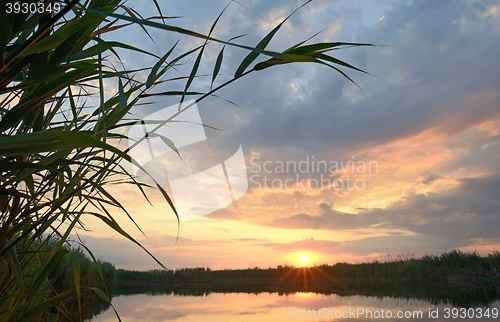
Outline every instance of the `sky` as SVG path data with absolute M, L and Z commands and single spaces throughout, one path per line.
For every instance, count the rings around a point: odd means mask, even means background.
M 281 51 L 320 32 L 310 43 L 340 41 L 378 44 L 373 47 L 346 48 L 329 53 L 369 73 L 343 69 L 360 88 L 332 69 L 316 64 L 307 63 L 278 66 L 248 75 L 197 104 L 206 137 L 229 139 L 240 144 L 246 166 L 248 189 L 243 196 L 222 209 L 181 223 L 177 242 L 177 221 L 171 209 L 158 191 L 147 189 L 152 207 L 133 186 L 109 186 L 109 190 L 126 208 L 144 232 L 140 233 L 123 213 L 115 212 L 120 224 L 168 268 L 205 266 L 217 269 L 277 266 L 281 264 L 308 265 L 342 262 L 357 262 L 440 253 L 453 249 L 486 253 L 498 250 L 500 221 L 500 63 L 500 5 L 499 1 L 431 0 L 324 1 L 315 0 L 299 10 L 285 23 L 268 46 L 269 50 Z M 237 43 L 253 46 L 303 2 L 287 0 L 267 1 L 238 0 L 229 6 L 214 31 L 214 37 L 225 40 L 244 33 Z M 85 221 L 90 231 L 79 231 L 80 237 L 96 256 L 125 269 L 147 270 L 160 267 L 142 249 L 121 237 L 94 218 L 90 217 Z M 170 22 L 205 34 L 229 1 L 159 1 L 165 16 L 182 16 Z M 149 28 L 153 41 L 139 28 L 131 28 L 106 37 L 133 44 L 161 56 L 180 38 L 177 53 L 194 48 L 204 41 Z M 217 85 L 229 79 L 248 52 L 227 46 Z M 222 45 L 211 42 L 205 51 L 198 75 L 211 74 Z M 176 103 L 174 99 L 156 98 L 137 108 L 136 113 L 142 117 Z M 128 69 L 152 66 L 155 59 L 121 51 L 122 61 Z M 156 15 L 151 1 L 130 1 L 126 3 L 146 16 Z M 192 83 L 191 90 L 207 92 L 212 77 L 199 77 Z M 170 77 L 187 76 L 194 61 L 193 56 Z M 185 82 L 172 82 L 157 90 L 183 90 Z M 228 157 L 236 151 L 234 145 L 225 145 L 222 153 Z M 116 85 L 108 83 L 108 95 L 116 94 Z M 205 191 L 217 197 L 220 191 L 208 187 Z

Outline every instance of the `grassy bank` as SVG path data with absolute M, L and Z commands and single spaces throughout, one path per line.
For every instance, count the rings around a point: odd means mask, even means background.
M 356 264 L 342 263 L 331 265 L 321 265 L 308 268 L 296 268 L 292 266 L 281 266 L 265 269 L 258 268 L 246 269 L 212 270 L 208 268 L 188 268 L 173 270 L 132 271 L 118 269 L 115 274 L 115 281 L 118 285 L 122 284 L 193 283 L 230 283 L 235 282 L 256 283 L 276 281 L 282 283 L 306 283 L 314 280 L 323 282 L 344 280 L 365 282 L 376 281 L 413 281 L 422 280 L 445 281 L 471 281 L 483 283 L 500 283 L 500 278 L 497 272 L 500 267 L 500 253 L 496 251 L 486 256 L 482 256 L 476 253 L 464 253 L 456 250 L 440 255 L 410 258 L 380 262 L 376 261 Z
M 63 248 L 69 252 L 53 269 L 47 279 L 48 282 L 42 291 L 46 296 L 51 297 L 67 292 L 75 288 L 75 269 L 77 268 L 79 280 L 79 284 L 82 289 L 91 287 L 100 289 L 105 293 L 107 289 L 111 290 L 113 286 L 114 276 L 116 270 L 113 264 L 97 259 L 95 263 L 82 248 L 63 245 Z M 76 295 L 65 300 L 61 303 L 46 310 L 35 318 L 39 321 L 74 321 L 79 320 L 79 315 L 78 300 Z M 91 317 L 91 309 L 98 301 L 100 304 L 99 298 L 95 293 L 87 289 L 81 291 L 82 318 Z M 56 238 L 50 238 L 38 251 L 47 254 L 60 240 Z
M 100 289 L 104 295 L 107 289 L 113 286 L 115 267 L 110 263 L 98 259 L 94 262 L 84 249 L 77 247 L 72 247 L 65 243 L 61 243 L 61 238 L 54 236 L 41 236 L 23 250 L 19 244 L 14 253 L 26 256 L 24 261 L 15 263 L 11 261 L 0 261 L 0 282 L 0 290 L 5 297 L 12 301 L 15 297 L 6 295 L 18 292 L 28 292 L 28 299 L 24 305 L 24 310 L 28 316 L 27 321 L 55 321 L 66 316 L 72 321 L 79 320 L 79 306 L 77 292 L 50 305 L 43 304 L 46 299 L 61 298 L 61 294 L 67 294 L 76 288 L 80 289 L 80 296 L 82 308 L 95 300 L 96 294 L 89 288 Z M 64 255 L 51 265 L 49 270 L 40 272 L 40 268 L 57 246 Z M 0 311 L 0 321 L 11 321 L 5 311 Z M 22 279 L 20 275 L 22 269 L 26 274 L 26 278 Z M 13 279 L 10 275 L 17 277 Z M 33 259 L 28 258 L 29 254 Z
M 98 260 L 102 278 L 95 264 L 80 248 L 68 249 L 77 256 L 80 268 L 81 286 L 104 288 L 102 277 L 109 282 L 107 286 L 110 291 L 110 297 L 119 294 L 170 294 L 192 296 L 202 296 L 214 293 L 249 293 L 274 292 L 283 295 L 299 292 L 313 292 L 331 295 L 348 296 L 361 294 L 373 296 L 389 296 L 401 298 L 419 298 L 429 300 L 435 304 L 448 302 L 458 306 L 477 305 L 486 305 L 498 299 L 497 289 L 500 285 L 500 277 L 496 272 L 500 265 L 500 252 L 494 252 L 486 256 L 482 256 L 476 253 L 463 253 L 459 251 L 453 251 L 437 256 L 427 256 L 416 258 L 394 259 L 382 262 L 376 261 L 356 264 L 342 263 L 331 265 L 322 265 L 306 268 L 298 268 L 291 266 L 281 266 L 264 269 L 260 268 L 217 270 L 202 267 L 173 270 L 132 271 L 115 268 L 112 264 Z M 55 268 L 48 279 L 56 292 L 60 293 L 74 288 L 74 271 L 71 256 L 67 256 Z M 59 313 L 54 308 L 45 312 L 43 320 L 64 321 L 78 320 L 78 303 L 76 297 L 64 300 L 64 308 Z M 92 292 L 82 293 L 82 318 L 89 318 L 108 308 L 109 304 L 101 300 Z M 432 281 L 432 283 L 421 283 L 421 281 Z M 486 287 L 476 287 L 481 283 Z
M 96 287 L 105 291 L 103 277 L 107 287 L 112 287 L 112 281 L 114 280 L 115 268 L 111 263 L 100 260 L 96 260 L 101 272 L 100 273 L 95 263 L 86 255 L 82 249 L 78 248 L 70 249 L 70 251 L 77 256 L 80 270 L 80 287 Z M 75 288 L 74 267 L 70 256 L 66 256 L 60 263 L 51 273 L 49 280 L 52 286 L 59 293 Z

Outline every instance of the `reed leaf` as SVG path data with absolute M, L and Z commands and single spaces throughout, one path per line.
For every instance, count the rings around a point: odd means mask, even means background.
M 0 11 L 0 321 L 21 321 L 42 320 L 51 314 L 68 314 L 64 301 L 78 301 L 78 315 L 81 319 L 83 291 L 88 290 L 110 303 L 105 277 L 98 261 L 89 249 L 84 245 L 96 267 L 96 275 L 106 293 L 94 285 L 85 285 L 82 257 L 69 243 L 70 235 L 86 229 L 85 222 L 89 216 L 99 219 L 119 235 L 138 245 L 162 267 L 166 266 L 117 223 L 113 210 L 124 212 L 142 233 L 133 216 L 106 187 L 110 185 L 131 185 L 150 203 L 144 187 L 153 187 L 159 190 L 177 218 L 179 237 L 180 227 L 179 215 L 172 200 L 163 187 L 154 180 L 151 186 L 140 182 L 125 168 L 124 163 L 135 164 L 128 152 L 141 142 L 145 137 L 123 150 L 116 146 L 115 141 L 125 138 L 126 129 L 139 120 L 129 118 L 131 108 L 143 106 L 145 97 L 179 97 L 180 103 L 188 96 L 195 96 L 197 103 L 248 74 L 282 64 L 310 62 L 326 65 L 353 81 L 342 69 L 365 72 L 326 53 L 334 50 L 356 46 L 373 46 L 369 44 L 331 42 L 304 45 L 309 39 L 280 52 L 265 49 L 290 16 L 275 27 L 254 47 L 234 42 L 244 35 L 222 40 L 212 36 L 227 7 L 222 10 L 205 35 L 165 21 L 176 17 L 163 16 L 158 1 L 152 0 L 159 14 L 146 18 L 120 0 L 65 1 L 64 9 L 56 14 L 17 14 Z M 114 32 L 123 32 L 128 25 L 138 25 L 149 35 L 147 27 L 172 32 L 180 38 L 174 40 L 166 53 L 157 55 L 132 44 L 98 38 L 105 33 L 111 39 Z M 245 49 L 247 53 L 231 79 L 212 89 L 214 83 L 223 67 L 225 46 Z M 156 59 L 152 66 L 136 69 L 116 68 L 104 53 L 119 57 L 118 50 L 126 50 Z M 200 75 L 199 71 L 204 54 L 212 42 L 223 44 L 211 75 Z M 159 138 L 180 155 L 173 140 L 155 132 L 185 111 L 192 104 L 160 123 L 148 135 Z M 117 94 L 105 99 L 103 94 L 97 104 L 92 97 L 103 93 L 105 79 L 115 81 L 118 88 Z M 181 37 L 205 40 L 203 45 L 176 53 Z M 59 283 L 57 277 L 65 265 L 71 266 L 72 286 Z M 189 90 L 198 79 L 210 76 L 210 87 L 205 90 Z M 171 74 L 194 55 L 194 64 L 186 75 Z M 186 81 L 182 89 L 171 85 L 180 80 Z M 266 61 L 256 62 L 260 56 L 266 56 Z M 0 0 L 0 6 L 4 9 L 6 1 Z M 167 88 L 155 90 L 160 83 Z M 52 0 L 41 0 L 46 6 Z M 143 81 L 144 72 L 148 78 Z

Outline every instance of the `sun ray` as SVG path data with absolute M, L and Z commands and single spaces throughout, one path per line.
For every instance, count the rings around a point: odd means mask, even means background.
M 293 284 L 293 287 L 295 287 L 295 286 L 300 274 L 300 269 L 296 269 L 296 273 Z
M 321 274 L 325 276 L 331 281 L 340 286 L 344 286 L 344 284 L 339 281 L 339 280 L 327 273 L 322 269 L 319 267 L 314 267 L 314 269 L 321 273 Z
M 317 287 L 320 288 L 320 286 L 316 278 L 312 269 L 313 268 L 306 268 L 306 270 L 308 270 L 311 276 L 311 278 Z
M 303 274 L 304 282 L 304 288 L 307 292 L 308 291 L 308 287 L 307 274 L 307 268 L 303 267 L 304 268 L 301 268 Z

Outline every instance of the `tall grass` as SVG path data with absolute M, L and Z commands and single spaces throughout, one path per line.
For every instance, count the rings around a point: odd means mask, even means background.
M 115 276 L 115 266 L 108 262 L 98 259 L 97 260 L 97 265 L 86 253 L 81 247 L 72 247 L 69 250 L 73 256 L 78 258 L 80 273 L 80 285 L 83 287 L 97 287 L 104 291 L 109 288 L 112 288 Z M 73 261 L 71 260 L 71 256 L 65 256 L 51 272 L 48 278 L 53 288 L 59 293 L 70 290 L 75 288 L 75 282 L 73 276 Z M 101 274 L 104 279 L 101 279 Z
M 482 277 L 491 276 L 500 265 L 500 254 L 497 250 L 486 256 L 482 256 L 476 252 L 470 253 L 466 253 L 456 250 L 438 255 L 428 255 L 418 258 L 388 258 L 388 261 L 382 262 L 377 261 L 357 264 L 341 263 L 332 266 L 328 265 L 317 266 L 328 274 L 340 278 L 354 278 L 358 279 L 367 278 L 377 278 L 417 280 L 448 279 L 452 278 L 473 279 Z
M 45 286 L 46 292 L 64 293 L 75 288 L 74 271 L 73 267 L 74 263 L 74 258 L 77 258 L 80 276 L 80 287 L 85 288 L 93 287 L 105 291 L 113 288 L 114 278 L 116 270 L 114 264 L 97 259 L 96 262 L 86 254 L 88 253 L 80 247 L 71 247 L 63 244 L 63 248 L 69 251 L 69 256 L 65 256 L 52 270 L 47 278 L 48 283 Z M 71 299 L 67 299 L 62 306 L 64 309 L 59 311 L 55 308 L 43 310 L 42 316 L 58 318 L 58 320 L 66 318 L 66 320 L 73 320 L 79 316 L 78 311 L 78 303 Z M 50 238 L 38 251 L 48 253 L 60 240 L 57 238 Z M 88 291 L 81 294 L 82 300 L 82 305 L 87 302 L 95 303 L 97 299 L 95 294 Z M 104 279 L 101 278 L 101 274 Z
M 108 185 L 128 183 L 144 194 L 144 184 L 139 183 L 122 166 L 122 161 L 133 161 L 127 153 L 109 144 L 111 139 L 122 139 L 121 131 L 131 124 L 125 117 L 145 96 L 177 96 L 182 103 L 187 95 L 193 95 L 198 102 L 243 76 L 278 65 L 300 62 L 318 63 L 331 68 L 351 80 L 340 68 L 361 70 L 329 55 L 332 50 L 346 47 L 371 45 L 336 42 L 309 44 L 301 42 L 281 52 L 266 50 L 267 46 L 288 18 L 278 25 L 254 47 L 215 38 L 211 35 L 219 20 L 220 15 L 205 35 L 169 23 L 171 19 L 163 15 L 157 2 L 153 0 L 150 5 L 158 7 L 158 15 L 144 19 L 122 0 L 66 0 L 59 2 L 63 8 L 61 12 L 8 13 L 5 9 L 10 0 L 0 0 L 0 254 L 0 321 L 41 320 L 45 310 L 51 307 L 64 311 L 61 301 L 76 296 L 81 312 L 81 293 L 90 290 L 109 302 L 108 294 L 90 285 L 97 281 L 86 281 L 82 256 L 63 247 L 69 235 L 79 229 L 85 229 L 85 218 L 95 217 L 132 242 L 142 246 L 120 227 L 111 214 L 113 209 L 122 210 L 133 222 L 133 217 L 107 190 Z M 204 43 L 190 51 L 178 52 L 174 41 L 170 50 L 160 57 L 126 43 L 102 40 L 100 35 L 126 28 L 132 24 L 164 30 L 180 36 L 202 39 Z M 219 84 L 217 77 L 223 63 L 223 48 L 214 66 L 211 85 L 205 92 L 195 93 L 189 91 L 191 85 L 198 76 L 198 71 L 205 49 L 214 42 L 248 50 L 230 80 Z M 120 59 L 117 53 L 118 48 L 153 57 L 157 61 L 154 65 L 138 71 L 117 68 L 109 59 Z M 191 71 L 181 79 L 186 85 L 164 92 L 155 92 L 156 85 L 173 80 L 172 71 L 185 62 L 193 62 Z M 73 272 L 72 282 L 64 281 L 69 290 L 58 292 L 50 277 L 56 267 L 62 265 Z M 105 79 L 117 81 L 117 94 L 105 101 L 103 84 Z M 106 277 L 104 266 L 94 258 L 94 265 L 103 284 Z M 176 213 L 175 207 L 161 186 L 156 185 Z M 40 0 L 46 7 L 55 0 Z M 59 238 L 57 244 L 49 243 L 55 237 Z M 141 80 L 145 72 L 147 81 Z M 85 249 L 93 259 L 91 250 Z

